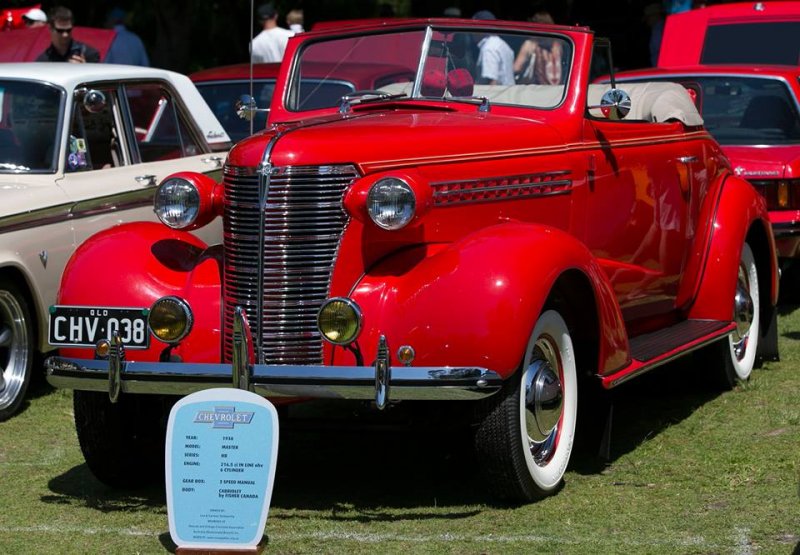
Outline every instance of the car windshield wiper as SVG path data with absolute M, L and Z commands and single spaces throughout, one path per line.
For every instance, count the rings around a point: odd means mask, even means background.
M 485 96 L 453 96 L 451 97 L 446 97 L 445 100 L 479 104 L 478 109 L 481 112 L 490 112 L 491 104 L 489 98 Z
M 391 100 L 407 97 L 407 93 L 399 93 L 391 94 L 383 91 L 375 90 L 362 90 L 355 91 L 341 97 L 339 109 L 339 113 L 348 113 L 354 103 L 361 104 Z

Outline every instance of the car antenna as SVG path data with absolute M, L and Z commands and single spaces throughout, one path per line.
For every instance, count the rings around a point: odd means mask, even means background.
M 251 37 L 248 48 L 249 58 L 249 97 L 253 99 L 253 62 L 252 49 L 253 41 L 255 37 L 254 32 L 254 0 L 250 0 L 250 23 Z M 254 118 L 250 117 L 249 120 L 249 135 L 252 136 L 254 132 Z

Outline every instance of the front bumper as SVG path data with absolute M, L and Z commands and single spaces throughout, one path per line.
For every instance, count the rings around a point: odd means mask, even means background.
M 375 400 L 377 407 L 383 409 L 390 400 L 467 400 L 487 397 L 499 391 L 503 381 L 498 374 L 485 368 L 469 367 L 403 367 L 391 368 L 385 339 L 381 338 L 374 366 L 295 366 L 252 364 L 252 341 L 244 312 L 238 309 L 234 317 L 233 360 L 231 364 L 146 362 L 127 362 L 119 336 L 114 338 L 108 360 L 75 359 L 56 356 L 48 358 L 45 364 L 48 382 L 55 387 L 91 391 L 108 391 L 110 400 L 115 403 L 122 393 L 185 395 L 208 388 L 235 387 L 248 390 L 268 398 L 293 397 Z

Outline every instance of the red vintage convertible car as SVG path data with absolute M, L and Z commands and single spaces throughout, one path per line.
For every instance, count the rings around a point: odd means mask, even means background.
M 733 170 L 681 85 L 636 83 L 625 90 L 590 83 L 592 61 L 611 68 L 610 45 L 587 29 L 513 22 L 440 19 L 408 21 L 301 34 L 291 39 L 276 83 L 267 130 L 239 142 L 228 155 L 221 184 L 187 171 L 162 181 L 154 205 L 164 224 L 125 224 L 98 234 L 79 247 L 66 269 L 50 322 L 74 344 L 47 362 L 50 384 L 74 389 L 76 429 L 89 469 L 107 484 L 128 484 L 163 466 L 164 417 L 176 396 L 211 387 L 241 387 L 282 403 L 311 398 L 362 399 L 379 409 L 406 400 L 468 404 L 474 410 L 475 446 L 482 473 L 497 497 L 528 502 L 559 490 L 579 430 L 588 422 L 577 411 L 594 389 L 611 388 L 690 352 L 699 351 L 705 362 L 694 369 L 728 387 L 748 377 L 759 358 L 776 354 L 774 327 L 777 275 L 774 242 L 764 199 Z M 493 84 L 491 50 L 518 49 L 527 39 L 560 50 L 560 84 Z M 300 84 L 321 65 L 329 67 L 325 80 L 345 80 L 360 66 L 403 68 L 413 78 L 351 93 L 305 109 Z M 224 223 L 223 246 L 208 246 L 189 233 L 220 216 Z
M 678 82 L 689 91 L 704 119 L 706 128 L 717 140 L 730 160 L 735 174 L 748 179 L 766 199 L 782 266 L 788 268 L 800 255 L 800 66 L 766 66 L 712 65 L 677 68 L 661 68 L 627 72 L 616 75 L 618 82 Z

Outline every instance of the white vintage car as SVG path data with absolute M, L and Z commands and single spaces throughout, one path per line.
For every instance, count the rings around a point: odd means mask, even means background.
M 218 175 L 231 142 L 228 136 L 190 80 L 181 74 L 150 68 L 103 64 L 22 63 L 0 65 L 0 370 L 0 421 L 7 419 L 20 407 L 33 372 L 35 355 L 48 351 L 48 309 L 54 302 L 62 271 L 76 246 L 101 229 L 132 220 L 155 220 L 152 205 L 156 185 L 167 175 L 183 169 Z M 202 229 L 203 239 L 214 244 L 221 241 L 221 226 Z M 103 271 L 109 274 L 125 269 L 109 267 Z

